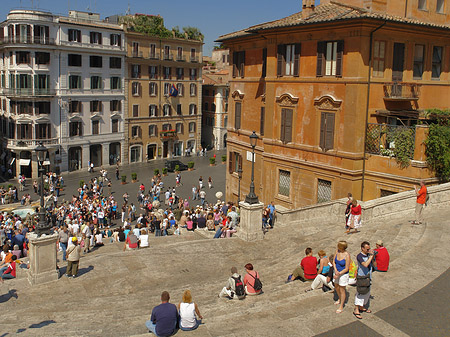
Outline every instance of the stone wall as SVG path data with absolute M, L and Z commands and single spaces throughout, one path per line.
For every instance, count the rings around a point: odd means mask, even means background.
M 344 216 L 347 198 L 344 198 L 324 203 L 305 207 L 293 210 L 285 210 L 281 209 L 277 210 L 276 225 L 284 225 L 293 223 L 304 226 L 313 223 L 317 226 L 317 223 L 328 224 L 344 223 Z M 410 220 L 414 219 L 414 212 L 416 201 L 415 191 L 407 191 L 361 203 L 362 209 L 362 220 L 366 223 L 370 223 L 385 218 L 402 216 L 406 216 Z M 430 199 L 423 215 L 435 209 L 450 206 L 450 183 L 443 184 L 427 187 Z

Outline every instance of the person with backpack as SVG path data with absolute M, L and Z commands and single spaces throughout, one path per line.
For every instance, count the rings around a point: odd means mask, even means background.
M 262 293 L 262 282 L 260 281 L 259 274 L 256 270 L 255 272 L 253 265 L 249 263 L 245 265 L 246 274 L 243 281 L 246 295 L 258 295 Z
M 227 284 L 222 290 L 218 296 L 220 298 L 226 298 L 236 300 L 241 300 L 245 298 L 245 291 L 244 284 L 243 284 L 241 276 L 237 273 L 237 268 L 232 266 L 231 271 L 231 276 L 228 280 Z

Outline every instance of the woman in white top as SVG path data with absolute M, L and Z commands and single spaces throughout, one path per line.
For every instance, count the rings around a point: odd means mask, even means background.
M 148 234 L 146 229 L 142 229 L 141 232 L 141 234 L 139 238 L 140 243 L 139 247 L 142 248 L 144 248 L 149 247 L 149 243 Z
M 198 307 L 196 303 L 192 302 L 192 296 L 190 290 L 185 290 L 183 294 L 182 301 L 178 306 L 180 317 L 180 330 L 187 331 L 194 330 L 200 325 L 203 318 L 200 313 Z M 197 314 L 198 320 L 196 317 Z

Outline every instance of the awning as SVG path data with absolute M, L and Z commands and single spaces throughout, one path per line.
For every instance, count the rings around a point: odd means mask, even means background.
M 50 161 L 49 160 L 45 160 L 43 163 L 43 165 L 50 165 Z
M 19 161 L 19 165 L 22 166 L 29 166 L 31 161 L 30 159 L 20 159 Z

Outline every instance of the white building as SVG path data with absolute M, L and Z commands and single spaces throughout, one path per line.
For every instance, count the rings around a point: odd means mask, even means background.
M 113 164 L 122 157 L 124 136 L 122 106 L 124 106 L 124 58 L 125 54 L 123 30 L 120 26 L 101 21 L 98 14 L 71 11 L 68 17 L 55 16 L 50 13 L 33 10 L 13 10 L 8 15 L 6 21 L 0 23 L 0 101 L 0 113 L 2 148 L 0 163 L 3 169 L 11 169 L 14 177 L 21 173 L 29 177 L 37 177 L 37 166 L 34 149 L 40 141 L 49 149 L 47 167 L 52 171 L 76 170 L 87 167 L 89 160 L 97 166 Z

